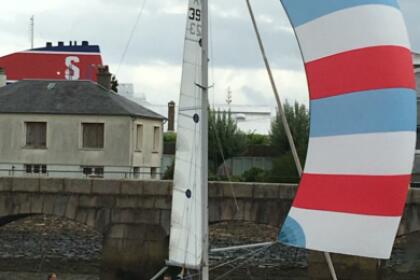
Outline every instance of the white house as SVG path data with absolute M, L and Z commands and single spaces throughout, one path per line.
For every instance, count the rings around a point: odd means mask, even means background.
M 232 104 L 230 105 L 215 105 L 213 109 L 219 112 L 227 111 L 231 112 L 233 118 L 237 121 L 237 125 L 240 130 L 246 133 L 254 133 L 266 135 L 270 133 L 271 128 L 271 124 L 274 119 L 276 114 L 275 109 L 268 106 L 260 106 L 240 105 L 236 105 Z
M 0 88 L 0 175 L 39 175 L 59 177 L 82 177 L 91 176 L 111 178 L 159 178 L 163 141 L 162 130 L 164 117 L 129 100 L 98 84 L 88 81 L 50 81 L 26 80 L 5 86 Z

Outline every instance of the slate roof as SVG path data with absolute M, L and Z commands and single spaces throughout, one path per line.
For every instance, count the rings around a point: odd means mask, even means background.
M 0 113 L 28 113 L 51 114 L 90 115 L 132 116 L 156 119 L 164 119 L 164 117 L 148 109 L 91 81 L 66 81 L 24 80 L 0 88 Z

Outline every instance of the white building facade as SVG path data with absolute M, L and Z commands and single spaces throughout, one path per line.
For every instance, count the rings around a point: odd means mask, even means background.
M 44 176 L 81 178 L 86 177 L 148 179 L 159 179 L 163 144 L 163 117 L 98 85 L 87 81 L 49 81 L 23 81 L 0 88 L 0 176 Z

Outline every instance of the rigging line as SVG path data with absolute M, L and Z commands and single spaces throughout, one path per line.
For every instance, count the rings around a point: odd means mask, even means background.
M 213 18 L 210 14 L 209 20 L 210 26 L 210 46 L 211 50 L 210 55 L 210 64 L 212 79 L 213 85 L 215 85 L 214 56 L 213 32 Z M 238 211 L 239 211 L 239 207 L 234 189 L 230 175 L 225 170 L 229 183 L 234 200 L 235 206 L 237 210 Z M 223 165 L 225 169 L 225 159 L 221 144 L 220 138 L 218 136 L 216 129 L 213 129 L 216 139 L 217 144 L 223 161 Z M 211 88 L 213 100 L 212 99 L 213 106 L 213 110 L 215 107 L 215 86 Z M 213 123 L 213 128 L 215 128 L 215 126 Z
M 228 179 L 229 185 L 231 190 L 235 205 L 237 211 L 241 210 L 239 208 L 239 207 L 235 191 L 233 187 L 232 180 L 230 175 L 226 168 L 226 163 L 224 154 L 220 138 L 217 132 L 215 123 L 213 123 L 213 129 L 216 139 L 217 144 L 221 157 L 222 157 L 223 165 L 224 172 Z
M 42 231 L 43 231 L 42 235 L 41 246 L 42 246 L 41 251 L 41 259 L 38 268 L 38 272 L 41 272 L 42 267 L 44 262 L 46 253 L 45 246 L 45 239 L 47 223 L 46 220 L 46 216 L 47 215 L 43 214 L 43 221 L 44 227 Z
M 243 250 L 247 250 L 247 253 L 243 254 L 232 260 L 228 261 L 224 263 L 222 263 L 210 269 L 210 271 L 215 270 L 221 267 L 228 265 L 232 263 L 234 263 L 240 260 L 249 255 L 251 255 L 257 251 L 268 247 L 269 248 L 272 246 L 276 245 L 274 243 L 269 246 L 265 246 L 260 248 L 254 249 L 256 250 L 245 249 Z
M 124 60 L 129 47 L 133 37 L 136 29 L 144 10 L 145 5 L 147 1 L 148 0 L 143 0 L 143 3 L 137 15 L 136 20 L 131 31 L 126 44 L 119 63 L 116 73 L 116 75 L 119 73 L 121 66 Z
M 209 271 L 213 271 L 221 267 L 229 265 L 233 263 L 235 263 L 244 259 L 245 257 L 245 261 L 249 260 L 249 259 L 265 249 L 267 249 L 271 248 L 271 247 L 276 244 L 272 244 L 271 246 L 267 246 L 262 248 L 259 248 L 255 250 L 247 250 L 247 252 L 241 255 L 240 255 L 232 260 L 222 263 L 210 268 Z M 199 271 L 198 273 L 192 274 L 184 278 L 185 280 L 187 279 L 191 279 L 196 276 L 200 276 L 201 274 Z
M 230 274 L 244 265 L 248 263 L 248 261 L 260 254 L 265 252 L 273 246 L 272 244 L 271 246 L 265 247 L 258 250 L 251 255 L 248 259 L 244 260 L 244 261 L 233 268 L 215 279 L 215 280 L 219 280 L 224 278 Z
M 215 84 L 214 57 L 214 53 L 213 34 L 213 20 L 212 13 L 209 13 L 209 20 L 210 38 L 210 63 L 211 75 L 212 83 L 214 86 L 211 90 L 212 92 L 212 101 L 213 109 L 215 105 Z

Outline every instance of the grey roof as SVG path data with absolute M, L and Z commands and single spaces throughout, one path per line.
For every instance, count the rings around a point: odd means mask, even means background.
M 142 117 L 156 119 L 164 119 L 164 117 L 144 107 L 93 82 L 89 81 L 56 81 L 34 80 L 24 80 L 0 88 L 0 113 L 29 113 L 52 114 L 68 114 L 129 116 Z
M 415 74 L 417 86 L 417 96 L 420 96 L 420 72 L 419 72 L 415 73 Z

